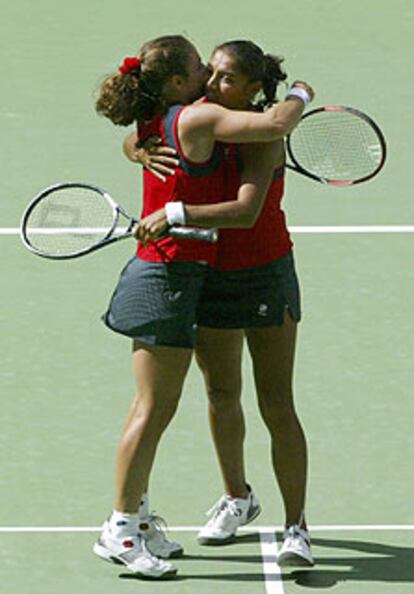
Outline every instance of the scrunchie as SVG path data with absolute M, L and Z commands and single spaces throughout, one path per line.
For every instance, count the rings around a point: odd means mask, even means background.
M 139 58 L 133 57 L 126 57 L 124 60 L 123 64 L 119 68 L 119 72 L 123 74 L 126 74 L 136 70 L 140 69 L 141 65 L 141 61 Z

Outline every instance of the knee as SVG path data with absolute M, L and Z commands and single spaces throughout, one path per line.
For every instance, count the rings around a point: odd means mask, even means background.
M 293 402 L 293 396 L 290 389 L 285 390 L 283 389 L 276 390 L 274 389 L 258 393 L 260 414 L 268 428 L 272 430 L 279 431 L 289 428 L 292 424 L 297 422 L 297 417 Z
M 218 385 L 207 385 L 207 391 L 209 402 L 209 406 L 212 412 L 216 412 L 221 414 L 237 410 L 241 407 L 240 399 L 241 395 L 241 386 L 237 385 L 230 386 Z
M 134 403 L 133 416 L 137 423 L 162 429 L 166 427 L 175 415 L 178 406 L 179 396 L 175 398 L 168 398 L 163 399 L 162 397 L 154 398 L 144 398 L 137 396 Z

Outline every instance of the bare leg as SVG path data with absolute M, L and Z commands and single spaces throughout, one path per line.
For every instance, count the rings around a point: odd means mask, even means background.
M 245 427 L 243 413 L 240 402 L 242 381 L 241 376 L 241 358 L 243 342 L 243 332 L 239 330 L 224 330 L 201 327 L 197 330 L 196 349 L 196 355 L 197 361 L 203 373 L 209 400 L 208 407 L 210 427 L 223 477 L 225 492 L 232 497 L 244 498 L 247 494 L 244 466 L 243 446 L 245 434 Z
M 271 436 L 271 451 L 274 470 L 281 491 L 286 513 L 286 525 L 299 524 L 305 527 L 304 514 L 307 473 L 307 449 L 304 433 L 295 410 L 293 396 L 292 381 L 297 324 L 285 313 L 284 325 L 264 328 L 254 328 L 246 331 L 248 345 L 253 362 L 255 382 L 261 414 Z
M 134 349 L 133 362 L 137 386 L 137 395 L 128 414 L 127 421 L 119 443 L 117 457 L 115 510 L 131 514 L 137 512 L 139 502 L 147 487 L 150 473 L 157 447 L 163 432 L 168 425 L 176 410 L 185 377 L 191 360 L 192 350 L 168 347 L 151 347 L 137 342 Z

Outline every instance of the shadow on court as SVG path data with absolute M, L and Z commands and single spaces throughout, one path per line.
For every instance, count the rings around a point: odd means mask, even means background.
M 257 568 L 255 573 L 251 572 L 217 573 L 186 573 L 184 567 L 182 567 L 178 576 L 171 579 L 175 581 L 200 580 L 208 581 L 227 582 L 250 582 L 263 583 L 265 578 L 261 571 L 263 561 L 274 562 L 276 557 L 266 558 L 259 554 L 256 555 L 228 554 L 232 544 L 245 544 L 258 543 L 260 539 L 259 535 L 254 533 L 237 536 L 234 542 L 216 547 L 207 547 L 208 551 L 204 554 L 195 555 L 189 554 L 183 556 L 179 561 L 185 561 L 206 563 L 206 567 L 210 566 L 207 564 L 227 563 L 248 564 Z M 118 578 L 125 579 L 137 579 L 134 575 L 122 573 Z M 281 576 L 270 576 L 271 581 L 281 581 Z M 222 549 L 223 553 L 219 554 Z
M 226 573 L 203 573 L 205 574 L 185 573 L 183 572 L 173 578 L 162 580 L 163 582 L 172 581 L 176 582 L 179 581 L 189 581 L 193 580 L 206 581 L 229 582 L 248 582 L 263 583 L 265 580 L 265 576 L 259 573 L 255 574 L 251 573 L 234 573 L 230 574 Z M 131 580 L 142 580 L 131 574 L 123 574 L 118 575 L 120 579 Z M 279 576 L 271 576 L 267 581 L 280 581 L 283 579 Z
M 319 556 L 315 557 L 316 566 L 310 569 L 284 570 L 283 577 L 276 575 L 267 576 L 268 581 L 276 581 L 292 582 L 299 586 L 310 588 L 330 588 L 345 582 L 357 582 L 414 583 L 414 548 L 402 547 L 377 543 L 346 540 L 338 540 L 319 538 L 313 538 L 312 541 L 315 546 L 335 549 L 346 550 L 362 553 L 363 557 L 349 556 L 325 557 Z M 266 579 L 260 571 L 263 561 L 274 561 L 274 558 L 265 559 L 260 555 L 221 555 L 216 548 L 214 554 L 186 555 L 181 560 L 204 562 L 213 564 L 217 563 L 243 563 L 257 566 L 257 573 L 249 572 L 225 573 L 185 573 L 184 567 L 177 577 L 171 578 L 175 581 L 197 580 L 223 582 L 242 582 L 263 583 Z M 240 540 L 251 542 L 259 540 L 257 535 L 243 535 Z M 137 579 L 134 575 L 123 573 L 118 576 L 129 581 Z
M 360 557 L 351 556 L 325 557 L 316 556 L 315 560 L 316 566 L 308 570 L 295 570 L 283 576 L 283 581 L 292 581 L 298 585 L 310 588 L 330 588 L 344 582 L 365 582 L 414 583 L 414 546 L 410 548 L 384 544 L 351 540 L 338 540 L 319 538 L 313 538 L 312 543 L 316 546 L 345 550 L 356 551 L 365 554 Z

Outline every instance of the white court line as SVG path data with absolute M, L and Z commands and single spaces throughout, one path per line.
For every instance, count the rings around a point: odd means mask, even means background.
M 0 533 L 64 533 L 101 532 L 102 526 L 0 526 Z M 345 532 L 360 531 L 414 531 L 414 525 L 397 524 L 395 525 L 309 525 L 310 532 L 337 531 Z M 250 532 L 262 534 L 280 532 L 284 530 L 284 526 L 257 526 L 253 527 L 248 527 L 240 528 L 239 531 L 244 532 Z M 168 526 L 168 530 L 172 532 L 198 532 L 202 526 Z
M 263 571 L 265 582 L 266 594 L 284 594 L 283 580 L 281 570 L 277 562 L 277 548 L 276 532 L 281 532 L 285 528 L 282 526 L 257 526 L 253 527 L 240 528 L 240 531 L 247 532 L 259 533 Z M 63 526 L 3 527 L 0 526 L 0 533 L 99 533 L 102 528 L 94 526 L 90 527 L 86 526 Z M 350 532 L 355 531 L 414 531 L 414 525 L 400 525 L 322 525 L 308 526 L 311 533 L 322 531 L 346 531 Z M 202 526 L 171 526 L 167 529 L 172 532 L 198 532 Z
M 382 234 L 395 233 L 414 233 L 414 225 L 362 225 L 360 226 L 293 226 L 288 229 L 292 232 L 297 233 L 334 234 L 342 234 L 347 233 L 351 234 L 366 233 L 378 233 Z
M 371 233 L 384 234 L 407 233 L 414 233 L 414 225 L 361 225 L 357 226 L 293 226 L 288 228 L 292 233 L 303 234 L 352 234 Z M 20 235 L 20 228 L 0 228 L 0 235 Z M 81 233 L 92 232 L 92 229 L 82 229 Z M 93 229 L 94 232 L 102 232 L 98 229 Z M 127 229 L 118 229 L 119 233 Z M 56 233 L 58 231 L 54 230 L 52 231 Z M 64 230 L 59 231 L 64 233 Z
M 277 560 L 277 555 L 278 549 L 276 535 L 273 528 L 273 531 L 263 530 L 259 530 L 260 537 L 261 553 L 262 559 L 263 573 L 265 580 L 266 594 L 283 594 L 284 592 L 281 570 Z

